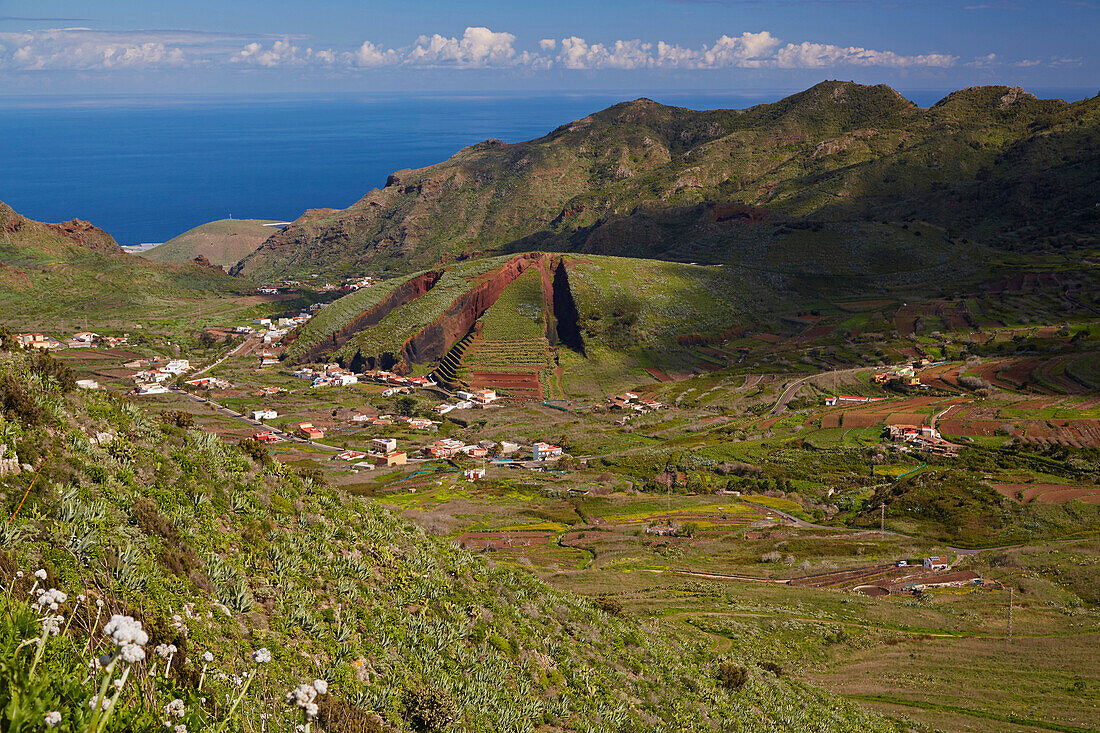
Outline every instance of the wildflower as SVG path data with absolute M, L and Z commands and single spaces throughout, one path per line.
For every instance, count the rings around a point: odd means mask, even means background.
M 17 571 L 16 576 L 17 579 L 22 579 L 24 576 L 24 572 L 20 570 L 21 571 Z
M 286 695 L 286 703 L 292 705 L 303 708 L 308 704 L 312 703 L 317 694 L 317 690 L 312 686 L 305 683 L 290 691 Z
M 327 681 L 319 679 L 313 681 L 312 687 L 316 690 L 316 694 L 323 695 L 327 693 Z
M 84 594 L 79 594 L 77 598 L 78 603 L 82 603 L 86 600 L 86 595 Z
M 47 571 L 43 569 L 39 569 L 35 571 L 34 575 L 37 579 L 42 580 L 46 580 L 48 576 Z
M 176 646 L 172 644 L 160 644 L 155 647 L 155 651 L 156 655 L 166 659 L 174 654 L 178 651 Z
M 48 591 L 39 590 L 38 598 L 32 604 L 40 610 L 48 608 L 52 611 L 57 611 L 61 605 L 67 601 L 67 594 L 51 587 Z
M 172 700 L 164 709 L 166 716 L 181 718 L 185 714 L 184 702 L 180 699 L 177 698 Z
M 121 647 L 120 654 L 123 660 L 129 664 L 135 664 L 145 659 L 145 653 L 144 649 L 136 644 L 126 644 Z
M 48 615 L 42 619 L 42 627 L 44 632 L 51 636 L 59 636 L 61 625 L 64 620 L 63 616 Z
M 104 633 L 112 637 L 116 644 L 121 647 L 127 645 L 144 646 L 148 641 L 148 635 L 144 631 L 140 622 L 129 616 L 114 614 L 104 628 Z
M 102 599 L 97 599 L 96 602 L 96 606 L 98 609 L 102 609 L 104 605 L 104 603 Z
M 306 716 L 310 718 L 316 717 L 319 711 L 318 707 L 316 703 L 311 702 L 303 706 L 304 711 Z
M 207 651 L 202 655 L 202 659 L 204 663 L 209 663 L 213 662 L 213 656 L 211 652 Z
M 61 721 L 61 714 L 57 711 L 48 712 L 44 717 L 44 724 L 49 728 L 57 727 Z
M 187 733 L 187 727 L 183 724 L 179 724 L 174 727 L 173 733 Z
M 266 648 L 260 648 L 252 653 L 252 660 L 258 664 L 269 663 L 272 659 L 271 652 Z
M 89 700 L 89 707 L 93 710 L 97 709 L 104 711 L 108 710 L 110 707 L 110 700 L 104 695 L 102 698 L 95 696 Z

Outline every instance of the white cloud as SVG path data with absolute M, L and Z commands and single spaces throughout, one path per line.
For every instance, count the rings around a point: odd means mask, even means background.
M 397 63 L 400 59 L 398 52 L 392 49 L 386 49 L 369 41 L 365 41 L 356 51 L 354 55 L 355 65 L 363 67 L 374 67 L 390 65 Z
M 958 60 L 956 56 L 937 54 L 906 56 L 887 51 L 880 51 L 856 47 L 844 47 L 828 44 L 804 42 L 797 44 L 789 43 L 775 53 L 775 64 L 781 68 L 820 68 L 846 65 L 902 67 L 944 67 L 953 66 Z
M 10 33 L 0 33 L 0 67 L 30 71 L 73 71 L 134 69 L 179 66 L 188 63 L 188 54 L 183 45 L 196 45 L 210 40 L 200 35 L 158 32 L 136 33 L 99 32 L 83 28 L 68 28 Z
M 767 30 L 720 36 L 711 44 L 689 49 L 668 41 L 618 40 L 609 43 L 591 42 L 578 36 L 539 39 L 531 50 L 518 49 L 516 35 L 483 27 L 467 27 L 461 36 L 423 35 L 406 47 L 390 47 L 367 40 L 353 49 L 312 48 L 296 37 L 245 36 L 187 31 L 100 31 L 76 28 L 0 33 L 0 69 L 35 71 L 39 70 L 100 71 L 232 66 L 241 69 L 332 69 L 349 71 L 382 67 L 520 68 L 539 71 L 555 67 L 574 70 L 709 69 L 758 68 L 789 69 L 818 69 L 847 66 L 918 67 L 942 68 L 957 64 L 957 57 L 946 54 L 902 55 L 895 52 L 813 42 L 784 42 Z M 975 58 L 971 65 L 1011 63 L 992 54 Z M 1067 58 L 1042 62 L 1050 65 L 1075 63 Z
M 303 48 L 287 40 L 279 40 L 272 43 L 269 47 L 257 42 L 250 43 L 230 58 L 230 62 L 252 66 L 257 66 L 270 69 L 283 67 L 322 66 L 332 66 L 339 61 L 346 62 L 350 56 L 345 53 L 338 53 L 330 49 L 315 50 L 309 47 Z
M 590 45 L 583 39 L 575 36 L 561 39 L 562 49 L 556 60 L 566 68 L 579 70 L 608 68 L 623 69 L 635 69 L 653 66 L 653 58 L 650 52 L 652 45 L 639 40 L 617 41 L 609 47 L 599 43 Z
M 415 65 L 435 66 L 440 65 L 450 65 L 462 67 L 481 67 L 513 64 L 516 53 L 513 45 L 516 39 L 513 34 L 504 32 L 495 32 L 485 27 L 467 27 L 462 38 L 448 38 L 438 34 L 418 38 L 416 44 L 406 55 L 406 62 Z

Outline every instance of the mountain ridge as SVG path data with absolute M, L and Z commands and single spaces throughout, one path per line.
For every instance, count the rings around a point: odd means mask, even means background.
M 642 99 L 621 103 L 558 127 L 541 138 L 512 144 L 491 140 L 467 146 L 445 161 L 424 168 L 395 170 L 382 188 L 372 190 L 346 210 L 311 210 L 236 265 L 231 272 L 261 277 L 352 272 L 364 269 L 404 272 L 475 255 L 515 250 L 525 238 L 566 242 L 579 230 L 630 215 L 639 207 L 681 207 L 704 203 L 764 208 L 775 216 L 822 219 L 883 220 L 906 217 L 921 209 L 940 225 L 952 223 L 955 210 L 931 211 L 928 203 L 943 205 L 944 189 L 966 198 L 983 195 L 977 175 L 1009 171 L 1013 182 L 1024 176 L 997 155 L 1022 143 L 1041 148 L 1037 136 L 1055 136 L 1052 154 L 1088 163 L 1095 153 L 1097 98 L 1072 104 L 1057 100 L 1040 100 L 1016 87 L 974 87 L 953 92 L 931 107 L 922 109 L 886 85 L 865 86 L 847 82 L 824 82 L 780 101 L 739 110 L 695 111 Z M 630 243 L 619 242 L 602 253 L 631 256 Z M 1085 147 L 1062 140 L 1082 125 Z M 1081 196 L 1071 196 L 1066 205 L 1081 209 Z M 1063 172 L 1055 171 L 1051 187 L 1057 188 Z M 980 222 L 965 221 L 966 229 L 980 230 Z M 1011 221 L 1001 202 L 996 213 Z

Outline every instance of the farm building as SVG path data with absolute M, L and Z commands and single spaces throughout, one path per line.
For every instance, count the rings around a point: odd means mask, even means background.
M 311 440 L 324 438 L 324 431 L 316 427 L 311 423 L 308 422 L 298 423 L 295 433 L 300 437 Z

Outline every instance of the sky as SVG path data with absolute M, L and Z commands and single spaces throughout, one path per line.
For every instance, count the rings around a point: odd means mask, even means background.
M 617 89 L 745 90 L 802 88 L 827 78 L 889 84 L 903 89 L 955 89 L 980 83 L 1045 88 L 1100 88 L 1100 0 L 503 0 L 79 0 L 0 0 L 0 95 L 227 94 L 323 91 L 443 91 L 466 92 Z

